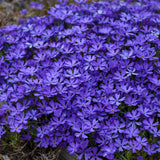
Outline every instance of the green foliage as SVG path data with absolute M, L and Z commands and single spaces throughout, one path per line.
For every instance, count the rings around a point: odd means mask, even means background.
M 2 138 L 2 141 L 1 141 L 3 149 L 5 149 L 10 148 L 15 149 L 19 148 L 21 140 L 20 135 L 19 134 L 15 132 L 10 132 L 9 129 L 6 133 L 6 136 Z

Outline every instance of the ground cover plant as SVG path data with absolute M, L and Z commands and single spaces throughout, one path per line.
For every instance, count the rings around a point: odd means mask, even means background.
M 41 17 L 37 16 L 21 20 L 19 25 L 14 25 L 6 26 L 0 29 L 0 102 L 5 102 L 0 109 L 0 138 L 5 141 L 8 136 L 12 136 L 16 139 L 17 135 L 22 137 L 22 139 L 37 144 L 37 146 L 46 148 L 51 147 L 55 148 L 57 147 L 66 148 L 70 154 L 78 153 L 78 159 L 93 160 L 111 159 L 132 160 L 136 159 L 141 160 L 158 160 L 160 157 L 160 85 L 160 64 L 159 60 L 160 40 L 160 2 L 156 1 L 143 0 L 139 1 L 119 1 L 115 0 L 111 1 L 102 1 L 87 3 L 87 0 L 75 0 L 74 4 L 68 4 L 67 1 L 62 1 L 49 9 L 46 15 Z M 37 3 L 31 3 L 33 9 Z

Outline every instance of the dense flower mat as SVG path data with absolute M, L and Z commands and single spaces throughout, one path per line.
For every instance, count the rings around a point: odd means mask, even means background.
M 143 0 L 138 2 L 130 1 L 103 1 L 87 3 L 83 0 L 75 0 L 76 4 L 68 4 L 56 5 L 49 10 L 48 15 L 41 17 L 36 16 L 22 21 L 20 25 L 16 25 L 6 26 L 0 29 L 0 102 L 5 102 L 0 109 L 0 138 L 4 138 L 7 129 L 11 132 L 17 132 L 22 136 L 24 140 L 33 141 L 38 145 L 46 148 L 50 146 L 54 148 L 58 146 L 66 147 L 70 154 L 78 153 L 78 158 L 88 160 L 114 159 L 131 155 L 136 158 L 141 159 L 152 156 L 160 157 L 160 78 L 160 64 L 159 60 L 160 40 L 160 3 L 156 1 Z

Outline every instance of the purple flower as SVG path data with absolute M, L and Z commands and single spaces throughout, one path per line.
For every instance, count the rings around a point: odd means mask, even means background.
M 119 88 L 120 91 L 127 93 L 131 92 L 133 89 L 131 86 L 124 84 L 122 84 Z
M 124 70 L 120 71 L 121 72 L 117 71 L 114 75 L 113 79 L 117 80 L 121 82 L 122 81 L 128 77 L 126 74 L 126 71 Z
M 27 134 L 22 134 L 22 139 L 25 140 L 30 141 L 32 137 L 33 136 L 29 133 L 31 132 L 27 132 Z
M 104 34 L 105 34 L 109 35 L 112 30 L 110 27 L 103 27 L 99 29 L 99 33 Z M 100 11 L 99 12 L 100 14 Z
M 24 16 L 27 12 L 27 9 L 23 9 L 19 11 L 20 14 L 24 14 Z
M 71 58 L 73 59 L 66 59 L 64 65 L 66 66 L 64 67 L 68 67 L 71 68 L 76 66 L 80 64 L 77 60 L 76 57 Z
M 48 148 L 50 141 L 51 140 L 47 137 L 42 137 L 44 138 L 40 139 L 40 141 L 38 145 L 36 146 L 40 147 L 41 146 L 45 148 Z
M 147 145 L 148 143 L 146 138 L 145 137 L 143 138 L 139 136 L 137 137 L 136 138 L 136 139 L 139 144 L 139 148 L 141 149 L 142 147 Z
M 36 72 L 37 70 L 38 69 L 32 66 L 31 67 L 23 68 L 21 70 L 22 74 L 26 75 L 30 75 L 33 76 Z
M 89 130 L 90 128 L 90 132 L 94 132 L 94 130 L 99 128 L 99 124 L 97 120 L 93 119 L 93 121 L 92 122 L 88 121 L 86 121 L 86 125 L 88 128 Z
M 142 105 L 139 105 L 139 109 L 138 109 L 142 115 L 144 115 L 146 117 L 150 117 L 151 114 L 152 116 L 152 114 L 151 110 L 147 107 Z
M 129 50 L 131 51 L 125 50 L 123 50 L 121 55 L 120 56 L 124 59 L 126 59 L 133 58 L 132 54 L 133 56 L 133 49 Z
M 117 48 L 118 47 L 113 44 L 110 45 L 106 44 L 106 47 L 108 51 L 107 54 L 110 58 L 111 57 L 117 56 L 118 53 L 119 55 L 120 50 Z
M 73 0 L 77 3 L 83 3 L 87 2 L 87 0 Z
M 102 154 L 101 153 L 100 151 L 99 153 L 97 147 L 91 147 L 93 148 L 89 148 L 90 152 L 90 154 L 91 160 L 102 160 L 102 158 L 98 157 Z
M 105 70 L 107 65 L 104 59 L 98 59 L 95 61 L 93 61 L 93 65 L 95 70 Z
M 86 125 L 82 125 L 81 123 L 79 124 L 78 125 L 74 127 L 75 132 L 76 130 L 75 136 L 77 137 L 81 137 L 85 139 L 85 138 L 89 138 L 87 137 L 89 136 L 85 135 L 89 133 L 89 130 L 87 126 Z
M 67 148 L 68 153 L 72 155 L 73 154 L 78 151 L 79 144 L 76 142 L 71 142 Z
M 159 131 L 156 127 L 152 129 L 151 128 L 150 133 L 152 133 L 154 137 L 159 137 L 160 135 L 160 129 Z
M 152 77 L 149 77 L 150 82 L 157 86 L 160 86 L 160 83 L 159 76 L 154 74 Z
M 26 124 L 28 123 L 28 119 L 29 117 L 27 113 L 26 116 L 24 112 L 20 114 L 18 115 L 17 115 L 16 119 L 19 123 Z
M 42 10 L 45 6 L 43 4 L 35 2 L 30 2 L 31 9 L 32 8 L 36 10 Z
M 125 99 L 125 103 L 129 106 L 136 106 L 137 104 L 137 97 L 136 96 L 134 97 L 130 95 Z
M 116 104 L 118 106 L 122 103 L 119 103 L 125 99 L 125 97 L 121 97 L 120 99 L 120 94 L 115 94 L 115 97 L 111 96 L 113 97 L 109 97 L 109 98 L 111 104 Z
M 77 79 L 72 78 L 68 80 L 67 78 L 65 82 L 67 86 L 67 87 L 71 87 L 75 88 L 78 87 L 79 83 L 79 80 Z
M 14 123 L 10 125 L 11 130 L 9 131 L 14 132 L 20 133 L 21 131 L 24 127 L 24 126 L 17 121 L 14 122 Z
M 114 133 L 119 133 L 117 132 L 122 133 L 124 132 L 124 130 L 123 128 L 125 127 L 125 123 L 121 123 L 117 120 L 115 120 L 113 124 L 115 125 L 111 126 L 112 129 L 113 127 Z
M 125 132 L 129 138 L 136 137 L 138 136 L 139 132 L 140 131 L 136 128 L 134 127 L 131 127 L 127 128 Z
M 88 139 L 86 140 L 81 140 L 79 146 L 79 148 L 77 152 L 80 153 L 77 158 L 80 159 L 82 159 L 83 155 L 84 156 L 86 160 L 88 160 L 90 157 L 90 149 L 88 148 L 87 150 L 88 142 L 89 142 Z
M 50 129 L 45 126 L 42 126 L 42 128 L 40 127 L 37 128 L 37 137 L 42 138 L 46 135 L 48 134 L 49 130 Z
M 52 146 L 54 148 L 58 146 L 61 141 L 61 138 L 56 136 L 54 138 L 53 135 L 50 139 L 50 146 Z
M 105 110 L 105 112 L 112 114 L 115 114 L 113 113 L 117 112 L 121 110 L 117 108 L 117 105 L 108 105 Z M 111 101 L 111 103 L 112 103 L 112 102 Z
M 3 135 L 7 132 L 2 128 L 4 127 L 0 126 L 0 139 L 2 136 Z
M 40 115 L 40 113 L 36 110 L 31 109 L 31 111 L 30 109 L 27 113 L 29 117 L 29 119 L 33 120 L 37 120 L 37 119 Z
M 142 156 L 138 156 L 137 159 L 138 160 L 143 160 L 143 157 Z
M 137 75 L 139 74 L 134 72 L 136 72 L 136 69 L 132 67 L 128 68 L 126 72 L 127 76 Z
M 132 110 L 131 114 L 130 112 L 128 112 L 125 114 L 127 118 L 129 118 L 131 120 L 138 120 L 139 119 L 141 114 L 139 114 L 141 113 L 137 111 L 139 110 Z
M 146 152 L 147 152 L 148 156 L 149 155 L 153 154 L 157 152 L 156 149 L 156 145 L 155 144 L 149 145 L 151 144 L 147 144 L 146 148 L 145 146 L 143 150 Z
M 130 150 L 131 149 L 134 154 L 136 151 L 141 149 L 141 148 L 137 142 L 138 141 L 132 140 L 131 139 L 128 143 L 128 149 Z
M 51 124 L 55 127 L 59 127 L 57 126 L 64 124 L 66 120 L 65 117 L 61 116 L 62 117 L 53 117 L 52 122 L 51 120 Z
M 66 70 L 66 75 L 64 76 L 71 78 L 77 78 L 81 76 L 81 74 L 80 74 L 78 69 L 76 68 L 72 69 L 74 70 L 70 69 Z
M 97 105 L 87 105 L 87 107 L 85 109 L 86 114 L 91 115 L 95 115 L 97 113 L 98 109 Z M 87 98 L 87 97 L 86 96 L 86 98 Z
M 143 121 L 143 125 L 144 129 L 148 130 L 153 129 L 160 123 L 156 122 L 154 124 L 154 118 L 150 118 L 148 119 L 144 119 Z
M 121 140 L 121 138 L 120 140 L 119 138 L 114 141 L 116 142 L 115 145 L 118 149 L 120 151 L 122 151 L 127 148 L 128 147 L 126 147 L 128 143 L 126 139 Z
M 103 156 L 109 159 L 114 159 L 114 154 L 116 150 L 116 148 L 113 143 L 111 143 L 108 145 L 103 147 L 101 151 L 103 152 Z

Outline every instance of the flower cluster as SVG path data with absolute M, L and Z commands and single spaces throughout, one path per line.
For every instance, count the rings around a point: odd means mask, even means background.
M 138 2 L 120 1 L 115 0 L 111 1 L 103 1 L 87 3 L 83 0 L 75 0 L 76 4 L 62 5 L 57 4 L 48 11 L 49 15 L 41 17 L 36 16 L 28 19 L 19 25 L 6 26 L 0 29 L 0 102 L 5 102 L 0 109 L 0 138 L 6 133 L 5 129 L 8 127 L 11 132 L 17 132 L 23 135 L 24 140 L 29 140 L 33 139 L 38 145 L 46 148 L 50 146 L 55 147 L 59 146 L 66 147 L 70 154 L 78 153 L 80 159 L 102 160 L 104 157 L 108 159 L 115 159 L 115 153 L 126 151 L 131 151 L 140 155 L 145 152 L 147 153 L 138 157 L 143 160 L 142 156 L 159 154 L 160 150 L 160 64 L 159 60 L 160 40 L 160 3 L 155 1 L 143 0 Z

